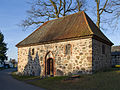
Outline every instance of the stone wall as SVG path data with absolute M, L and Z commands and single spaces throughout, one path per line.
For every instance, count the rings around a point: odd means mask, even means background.
M 93 66 L 93 71 L 97 71 L 101 69 L 105 69 L 110 67 L 111 65 L 111 46 L 108 45 L 94 39 L 92 41 L 93 53 L 92 51 L 93 55 L 92 58 L 93 56 L 93 64 L 92 62 Z M 103 44 L 105 48 L 103 49 L 105 50 L 103 54 L 102 48 Z
M 53 54 L 54 62 L 55 62 L 54 67 L 54 74 L 57 75 L 64 75 L 75 74 L 88 73 L 86 74 L 92 73 L 92 39 L 90 38 L 86 38 L 88 39 L 84 39 L 68 41 L 63 42 L 55 43 L 40 45 L 33 46 L 27 47 L 22 47 L 18 48 L 18 72 L 23 73 L 21 74 L 35 75 L 39 75 L 44 76 L 45 74 L 45 58 L 47 53 L 50 52 Z M 32 49 L 34 49 L 34 55 L 32 55 Z

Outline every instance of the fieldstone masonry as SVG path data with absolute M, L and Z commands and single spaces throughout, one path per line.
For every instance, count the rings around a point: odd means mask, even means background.
M 92 60 L 93 58 L 92 62 L 93 66 L 92 70 L 95 71 L 97 71 L 101 69 L 105 69 L 110 67 L 111 65 L 111 46 L 108 45 L 97 40 L 93 39 L 92 42 Z M 105 47 L 105 52 L 106 53 L 102 54 L 102 45 L 106 46 Z
M 64 75 L 75 74 L 88 73 L 86 74 L 92 73 L 92 39 L 90 38 L 86 39 L 84 39 L 69 41 L 56 43 L 40 45 L 35 46 L 25 47 L 18 48 L 18 72 L 25 74 L 29 74 L 29 75 L 33 74 L 36 75 L 41 74 L 39 75 L 44 76 L 45 74 L 45 57 L 48 52 L 52 53 L 54 55 L 52 56 L 48 56 L 54 58 L 55 61 L 54 68 L 55 75 Z M 71 45 L 70 50 L 67 50 L 71 52 L 69 53 L 65 53 L 67 48 L 66 47 L 67 44 Z M 33 49 L 34 47 L 35 53 L 34 55 L 31 55 L 31 49 Z M 27 65 L 27 69 L 26 67 Z

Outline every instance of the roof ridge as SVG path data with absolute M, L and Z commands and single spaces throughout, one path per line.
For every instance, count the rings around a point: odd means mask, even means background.
M 83 16 L 85 20 L 85 22 L 87 25 L 91 34 L 94 34 L 90 27 L 90 26 L 86 17 L 86 15 L 84 11 L 82 11 Z
M 51 20 L 48 21 L 52 21 L 64 18 L 72 15 L 84 12 L 85 11 L 80 11 L 75 13 L 74 13 L 66 15 L 67 16 L 63 16 L 58 18 L 54 18 Z

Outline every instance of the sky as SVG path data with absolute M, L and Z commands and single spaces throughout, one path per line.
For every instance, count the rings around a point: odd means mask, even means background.
M 26 10 L 30 9 L 29 8 L 29 4 L 27 4 L 27 1 L 29 0 L 0 0 L 0 31 L 4 34 L 5 42 L 6 44 L 7 42 L 8 52 L 7 50 L 7 55 L 9 59 L 11 58 L 15 58 L 17 61 L 17 47 L 16 49 L 15 45 L 29 35 L 32 31 L 32 30 L 25 31 L 24 32 L 20 26 L 18 26 L 21 22 L 27 15 Z
M 26 10 L 29 10 L 30 8 L 29 4 L 27 2 L 30 0 L 0 0 L 0 31 L 4 34 L 5 42 L 6 44 L 7 42 L 8 52 L 7 50 L 8 61 L 11 57 L 12 58 L 17 60 L 17 47 L 14 46 L 21 41 L 31 33 L 35 30 L 30 29 L 32 30 L 23 31 L 21 27 L 19 26 L 18 26 L 22 21 L 23 20 L 25 19 L 27 15 Z M 120 39 L 119 41 L 120 35 L 120 31 L 117 30 L 113 32 L 114 31 L 107 30 L 109 31 L 103 31 L 103 32 L 114 44 L 115 45 L 120 45 Z M 95 17 L 90 16 L 91 18 L 91 19 Z M 89 12 L 88 15 L 90 15 Z

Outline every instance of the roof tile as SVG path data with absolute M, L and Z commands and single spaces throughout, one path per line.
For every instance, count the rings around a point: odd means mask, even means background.
M 94 35 L 93 34 L 99 37 L 107 42 L 112 44 L 112 43 L 99 29 L 86 14 L 82 11 L 83 12 L 80 12 L 66 16 L 58 19 L 52 20 L 47 22 L 42 25 L 30 35 L 22 41 L 16 45 L 17 47 L 22 46 L 34 44 L 48 42 L 52 41 L 68 39 L 78 37 L 82 37 L 90 35 Z

